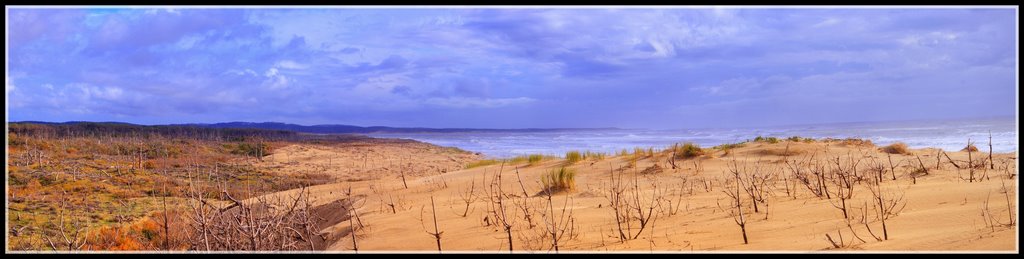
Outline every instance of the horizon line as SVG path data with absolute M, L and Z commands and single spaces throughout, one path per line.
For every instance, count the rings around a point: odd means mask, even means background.
M 381 125 L 363 126 L 351 124 L 334 123 L 320 124 L 306 124 L 272 121 L 255 122 L 253 121 L 227 121 L 207 123 L 194 122 L 178 123 L 149 124 L 118 121 L 96 121 L 76 120 L 57 122 L 59 121 L 26 120 L 16 121 L 6 121 L 7 124 L 16 123 L 42 123 L 57 124 L 80 123 L 114 123 L 144 126 L 180 126 L 203 125 L 225 124 L 232 123 L 248 123 L 252 124 L 273 123 L 299 126 L 304 127 L 329 126 L 346 126 L 367 128 L 423 129 L 442 130 L 451 129 L 474 130 L 610 130 L 683 130 L 700 129 L 735 128 L 739 129 L 765 127 L 766 128 L 799 126 L 867 123 L 905 122 L 924 121 L 961 120 L 996 119 L 1012 118 L 1016 121 L 1020 118 L 1016 115 L 1001 115 L 968 117 L 946 118 L 905 119 L 899 120 L 868 120 L 815 123 L 799 123 L 776 125 L 742 126 L 722 127 L 705 126 L 701 127 L 675 128 L 627 128 L 611 126 L 603 127 L 549 127 L 511 128 L 456 127 L 435 127 L 413 126 L 387 126 Z

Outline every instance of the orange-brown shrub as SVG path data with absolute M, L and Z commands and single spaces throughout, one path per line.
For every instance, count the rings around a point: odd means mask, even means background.
M 884 152 L 891 154 L 900 154 L 907 155 L 911 154 L 908 147 L 905 143 L 899 142 L 897 142 L 886 146 L 880 149 Z

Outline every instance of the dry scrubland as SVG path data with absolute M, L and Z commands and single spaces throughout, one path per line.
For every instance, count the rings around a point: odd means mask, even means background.
M 413 169 L 456 168 L 479 157 L 471 153 L 409 140 L 375 139 L 357 136 L 302 136 L 287 132 L 244 130 L 143 129 L 116 125 L 59 126 L 11 124 L 7 148 L 8 249 L 13 250 L 171 250 L 202 249 L 193 242 L 198 224 L 215 219 L 231 219 L 239 214 L 238 209 L 223 209 L 231 206 L 233 200 L 259 199 L 258 195 L 352 179 L 345 174 L 368 175 L 362 179 L 397 176 L 401 172 L 386 170 L 399 167 L 398 156 L 373 155 L 375 151 L 387 154 L 417 154 L 415 162 L 430 162 L 430 167 L 406 166 Z M 309 243 L 281 242 L 275 246 L 263 246 L 258 242 L 227 242 L 227 238 L 221 238 L 226 245 L 218 247 L 211 243 L 210 249 L 265 250 L 310 250 Z M 237 237 L 242 225 L 222 225 L 219 233 L 207 232 L 206 237 Z M 303 209 L 310 212 L 339 210 L 340 202 L 327 206 Z M 290 230 L 277 236 L 278 241 L 305 238 Z M 332 219 L 317 219 L 323 224 L 344 219 L 340 216 Z M 357 167 L 346 154 L 359 154 Z M 256 210 L 251 219 L 272 214 Z M 196 217 L 190 214 L 197 211 L 217 213 Z M 297 216 L 290 215 L 278 221 L 296 221 Z M 286 224 L 282 222 L 274 230 L 281 232 Z
M 986 143 L 976 143 L 978 151 L 941 152 L 937 149 L 910 149 L 903 146 L 878 147 L 867 141 L 758 138 L 752 141 L 709 148 L 682 144 L 673 147 L 624 150 L 613 155 L 583 151 L 567 154 L 568 159 L 537 156 L 488 161 L 473 153 L 411 141 L 368 139 L 321 141 L 204 140 L 112 138 L 30 138 L 9 134 L 8 221 L 11 250 L 123 249 L 128 250 L 353 250 L 550 252 L 559 251 L 687 251 L 952 250 L 1017 251 L 1016 153 L 988 155 Z M 138 156 L 148 150 L 179 150 Z M 241 146 L 258 147 L 254 155 Z

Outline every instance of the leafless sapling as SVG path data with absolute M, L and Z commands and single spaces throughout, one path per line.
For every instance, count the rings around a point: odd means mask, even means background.
M 903 190 L 893 182 L 893 187 L 897 190 L 887 190 L 883 188 L 882 183 L 871 182 L 875 184 L 869 184 L 869 189 L 872 195 L 874 211 L 881 222 L 883 231 L 883 239 L 888 241 L 888 234 L 886 220 L 896 216 L 905 208 L 906 204 Z

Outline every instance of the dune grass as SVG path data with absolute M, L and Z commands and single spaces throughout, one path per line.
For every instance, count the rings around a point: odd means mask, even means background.
M 648 155 L 645 149 L 637 147 L 634 149 L 633 155 L 639 157 L 644 157 L 648 156 Z
M 508 163 L 511 164 L 518 164 L 523 163 L 528 161 L 528 159 L 526 155 L 522 155 L 520 156 L 516 156 L 508 160 Z
M 559 169 L 550 171 L 541 176 L 541 181 L 545 191 L 555 192 L 566 191 L 570 191 L 575 189 L 575 171 L 564 167 Z
M 722 144 L 712 147 L 714 149 L 724 150 L 728 150 L 738 148 L 745 146 L 745 144 L 743 143 L 731 143 L 727 144 Z
M 866 139 L 854 138 L 850 137 L 850 138 L 841 139 L 837 139 L 829 138 L 823 139 L 823 141 L 828 142 L 837 142 L 843 145 L 850 146 L 865 146 L 870 147 L 875 145 L 870 139 Z
M 485 160 L 480 160 L 472 162 L 466 165 L 466 169 L 469 169 L 477 167 L 486 166 L 491 165 L 498 164 L 500 161 L 493 159 L 483 159 Z
M 566 162 L 569 164 L 573 164 L 583 159 L 582 154 L 578 151 L 568 151 L 565 156 Z
M 542 155 L 538 154 L 532 154 L 527 157 L 528 163 L 531 166 L 538 164 L 543 160 L 546 158 Z
M 730 154 L 732 149 L 743 147 L 746 144 L 742 143 L 730 143 L 726 144 L 722 144 L 712 147 L 712 149 L 716 149 L 724 151 L 723 152 L 723 156 L 729 155 Z
M 583 155 L 583 159 L 588 160 L 586 159 L 593 160 L 597 160 L 599 161 L 604 159 L 607 155 L 604 153 L 599 152 L 585 151 Z
M 530 154 L 528 155 L 522 155 L 511 158 L 509 161 L 510 164 L 516 164 L 527 163 L 529 167 L 540 163 L 549 157 L 539 154 Z
M 785 141 L 796 142 L 803 142 L 810 143 L 816 141 L 812 138 L 809 138 L 797 136 L 793 136 L 785 139 L 787 140 Z
M 615 154 L 618 156 L 625 156 L 630 154 L 627 149 L 623 149 L 621 150 L 617 153 Z
M 776 137 L 768 137 L 758 136 L 752 141 L 757 142 L 766 142 L 770 144 L 773 144 L 778 143 L 781 141 Z
M 881 151 L 891 154 L 898 154 L 907 155 L 911 154 L 908 147 L 905 143 L 900 142 L 896 142 L 896 143 L 891 144 L 881 148 Z

